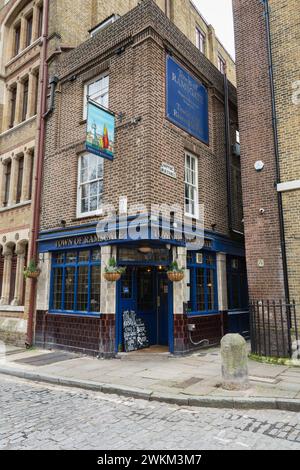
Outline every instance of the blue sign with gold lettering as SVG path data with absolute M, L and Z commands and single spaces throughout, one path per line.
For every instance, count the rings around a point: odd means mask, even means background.
M 167 55 L 166 92 L 166 96 L 167 118 L 173 123 L 201 141 L 207 144 L 209 143 L 209 128 L 208 105 L 208 95 L 207 88 L 171 57 Z

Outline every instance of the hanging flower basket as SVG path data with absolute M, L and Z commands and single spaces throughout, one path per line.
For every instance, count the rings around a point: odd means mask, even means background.
M 24 271 L 24 275 L 25 279 L 29 278 L 30 279 L 37 279 L 39 276 L 41 272 L 39 268 L 37 266 L 34 260 L 30 260 L 29 264 L 25 270 Z
M 121 276 L 122 275 L 118 272 L 105 272 L 104 275 L 105 280 L 109 282 L 116 282 L 120 280 Z
M 25 271 L 25 277 L 28 278 L 33 279 L 37 279 L 40 275 L 40 271 L 38 270 L 36 271 L 29 272 Z
M 126 268 L 118 267 L 117 264 L 116 260 L 113 258 L 111 258 L 108 263 L 108 265 L 105 269 L 103 275 L 105 280 L 109 282 L 116 282 L 120 280 L 123 273 L 124 274 L 126 270 Z
M 181 282 L 184 278 L 184 272 L 169 271 L 167 274 L 170 281 L 173 282 Z
M 184 278 L 184 270 L 180 268 L 179 267 L 177 261 L 176 261 L 172 263 L 168 271 L 167 272 L 168 277 L 171 282 L 181 282 Z

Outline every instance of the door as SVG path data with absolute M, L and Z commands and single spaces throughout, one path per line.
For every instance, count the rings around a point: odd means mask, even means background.
M 168 323 L 169 311 L 168 306 L 169 288 L 169 284 L 168 279 L 166 273 L 157 272 L 157 327 L 157 344 L 164 346 L 168 346 Z
M 151 267 L 143 267 L 137 269 L 136 273 L 137 293 L 137 313 L 138 317 L 142 319 L 145 324 L 147 332 L 150 347 L 157 344 L 157 326 L 156 303 L 156 287 L 155 282 L 156 276 L 156 272 L 155 268 Z

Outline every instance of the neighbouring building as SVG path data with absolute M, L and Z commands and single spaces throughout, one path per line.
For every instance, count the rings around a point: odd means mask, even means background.
M 300 2 L 290 0 L 233 0 L 236 43 L 239 120 L 241 144 L 241 160 L 249 294 L 251 301 L 258 302 L 253 310 L 254 317 L 253 336 L 254 348 L 264 355 L 290 355 L 293 351 L 293 337 L 299 329 L 300 313 L 300 159 L 299 151 L 300 145 L 300 34 L 299 22 L 300 12 Z M 294 300 L 296 304 L 296 315 L 294 306 L 289 306 Z M 283 303 L 282 310 L 279 302 Z
M 0 177 L 0 338 L 5 340 L 24 345 L 26 330 L 26 316 L 24 307 L 28 299 L 23 272 L 27 262 L 31 217 L 31 203 L 33 191 L 33 174 L 36 136 L 36 124 L 38 103 L 40 59 L 40 40 L 42 32 L 43 1 L 11 1 L 4 2 L 0 14 Z
M 228 330 L 249 334 L 247 285 L 243 236 L 243 222 L 239 148 L 237 141 L 238 120 L 235 88 L 215 66 L 167 16 L 152 0 L 145 0 L 110 24 L 95 28 L 91 38 L 73 50 L 60 56 L 53 66 L 57 76 L 54 98 L 46 124 L 46 131 L 39 245 L 40 275 L 38 282 L 35 324 L 35 345 L 63 349 L 108 357 L 126 349 L 125 329 L 130 326 L 130 315 L 133 311 L 140 322 L 134 326 L 144 331 L 144 343 L 161 346 L 172 353 L 181 354 L 195 349 L 203 340 L 216 345 Z M 106 127 L 100 139 L 95 121 L 88 135 L 89 143 L 97 142 L 114 152 L 114 161 L 97 156 L 86 149 L 87 110 L 91 96 L 100 110 L 109 109 L 115 116 L 115 143 Z M 172 214 L 170 232 L 166 230 L 164 208 L 149 216 L 151 207 L 157 204 L 179 205 L 186 209 L 184 214 L 189 236 L 180 237 L 180 221 L 175 210 Z M 205 218 L 204 246 L 195 252 L 188 242 L 199 217 L 198 203 L 204 204 Z M 102 238 L 96 226 L 104 217 L 103 209 L 108 203 L 116 208 L 117 224 Z M 103 275 L 111 257 L 127 271 L 118 282 L 108 282 Z M 167 275 L 168 266 L 175 260 L 184 271 L 184 279 L 179 282 L 169 282 Z M 134 240 L 124 228 L 127 213 L 133 232 L 140 233 Z M 134 219 L 134 204 L 139 206 L 139 220 Z M 147 237 L 151 228 L 157 236 Z

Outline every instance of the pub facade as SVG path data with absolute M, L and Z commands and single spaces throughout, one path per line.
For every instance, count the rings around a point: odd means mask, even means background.
M 175 26 L 152 0 L 144 0 L 135 8 L 107 27 L 99 28 L 93 37 L 60 59 L 53 109 L 47 120 L 42 198 L 41 227 L 39 238 L 39 265 L 41 272 L 38 282 L 35 322 L 35 342 L 38 346 L 63 349 L 104 357 L 112 357 L 119 353 L 149 347 L 175 354 L 188 353 L 204 345 L 217 344 L 228 331 L 249 334 L 247 283 L 243 237 L 243 222 L 237 118 L 236 89 L 226 78 Z M 107 118 L 101 137 L 90 110 L 93 106 Z M 114 283 L 105 276 L 113 261 L 122 271 L 121 278 Z M 183 278 L 174 283 L 167 273 L 175 266 Z

